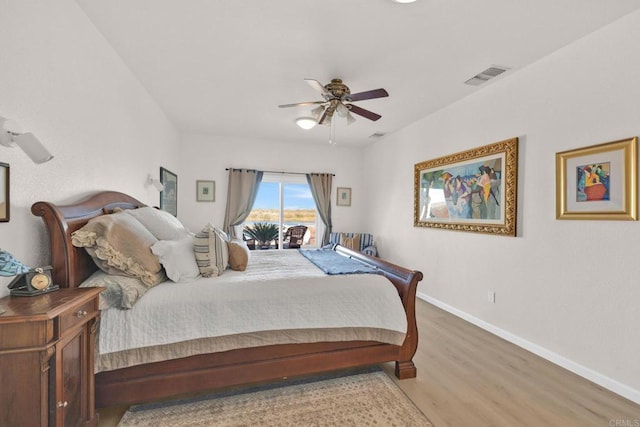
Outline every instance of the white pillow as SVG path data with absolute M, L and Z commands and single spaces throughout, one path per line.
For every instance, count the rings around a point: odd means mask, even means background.
M 194 254 L 194 248 L 193 235 L 188 234 L 178 240 L 161 240 L 151 246 L 151 250 L 159 259 L 165 270 L 168 277 L 175 282 L 186 282 L 194 280 L 200 276 L 200 272 Z
M 156 209 L 152 207 L 142 207 L 137 209 L 130 209 L 124 210 L 125 213 L 134 217 L 141 223 L 159 240 L 176 240 L 181 238 L 188 234 L 188 231 L 179 220 L 168 212 Z
M 222 260 L 220 265 L 224 271 L 229 265 L 229 257 L 228 246 L 227 244 L 230 239 L 228 235 L 223 231 L 217 228 L 214 228 L 214 231 L 219 242 L 219 249 L 221 252 L 221 260 Z

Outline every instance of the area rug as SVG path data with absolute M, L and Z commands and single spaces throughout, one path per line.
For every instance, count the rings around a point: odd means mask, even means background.
M 237 391 L 232 394 L 219 394 L 177 401 L 131 407 L 124 415 L 119 424 L 120 427 L 139 426 L 310 426 L 433 426 L 428 419 L 384 372 L 376 371 L 323 379 L 282 384 L 278 386 Z

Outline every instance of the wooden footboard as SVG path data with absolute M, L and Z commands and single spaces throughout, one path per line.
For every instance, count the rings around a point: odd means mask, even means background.
M 396 365 L 395 375 L 401 379 L 416 377 L 416 368 L 412 360 L 417 348 L 418 336 L 415 314 L 415 300 L 418 282 L 422 279 L 422 274 L 340 246 L 335 246 L 334 250 L 342 255 L 351 257 L 378 269 L 396 286 L 407 316 L 408 332 L 405 341 L 401 346 L 369 341 L 332 342 L 301 344 L 274 345 L 207 354 L 148 364 L 99 373 L 95 375 L 96 406 L 100 407 L 138 403 L 236 385 L 253 383 L 290 377 L 395 361 Z M 143 206 L 141 202 L 125 194 L 116 192 L 99 192 L 74 204 L 60 206 L 47 202 L 37 202 L 32 207 L 33 214 L 43 218 L 50 240 L 54 281 L 62 287 L 76 287 L 97 268 L 83 250 L 71 245 L 71 233 L 81 227 L 92 218 L 112 211 L 114 207 L 131 208 Z

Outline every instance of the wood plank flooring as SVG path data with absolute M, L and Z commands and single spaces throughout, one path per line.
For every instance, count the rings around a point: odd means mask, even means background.
M 417 306 L 419 345 L 414 361 L 418 369 L 418 378 L 396 382 L 436 426 L 564 426 L 586 426 L 617 427 L 640 426 L 640 406 L 459 318 L 419 299 Z M 392 374 L 391 365 L 385 368 Z
M 640 406 L 471 324 L 419 299 L 417 309 L 419 344 L 414 361 L 418 369 L 418 375 L 415 379 L 396 381 L 403 390 L 436 426 L 469 427 L 495 426 L 500 427 L 552 426 L 575 427 L 640 427 Z M 100 408 L 100 427 L 115 427 L 127 407 Z M 383 366 L 393 379 L 393 363 Z

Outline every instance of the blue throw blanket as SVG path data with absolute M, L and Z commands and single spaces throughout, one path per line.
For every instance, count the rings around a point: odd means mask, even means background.
M 313 263 L 324 272 L 329 275 L 350 274 L 382 274 L 382 272 L 375 268 L 362 263 L 362 262 L 341 255 L 333 250 L 323 249 L 299 249 L 299 252 Z

